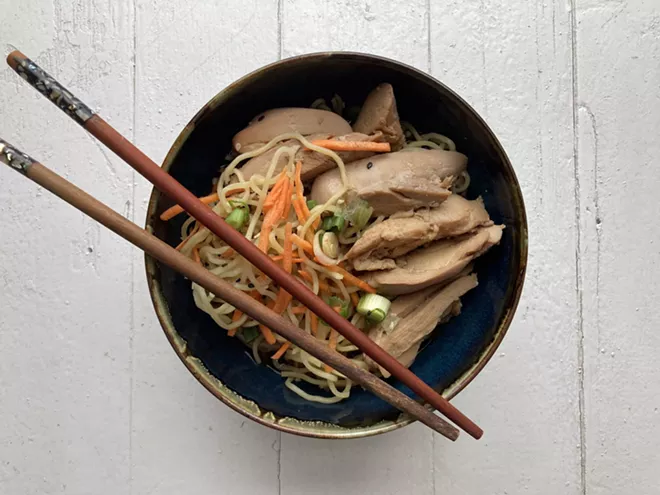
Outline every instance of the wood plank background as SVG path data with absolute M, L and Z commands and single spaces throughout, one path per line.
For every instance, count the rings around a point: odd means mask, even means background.
M 0 44 L 6 53 L 16 46 L 39 62 L 159 162 L 182 127 L 207 100 L 236 78 L 279 58 L 328 49 L 365 51 L 400 60 L 432 74 L 465 97 L 490 124 L 512 159 L 524 191 L 530 226 L 530 265 L 523 299 L 507 338 L 487 368 L 455 401 L 487 430 L 480 443 L 464 436 L 454 445 L 416 425 L 382 436 L 363 440 L 330 442 L 283 435 L 248 421 L 219 403 L 186 373 L 159 329 L 146 289 L 142 256 L 122 241 L 10 171 L 0 169 L 0 417 L 0 493 L 5 494 L 403 494 L 656 494 L 660 485 L 660 366 L 656 357 L 660 342 L 657 310 L 660 229 L 655 221 L 660 119 L 660 3 L 650 0 L 482 0 L 478 2 L 427 0 L 387 1 L 237 0 L 114 0 L 0 0 Z M 0 134 L 133 220 L 143 223 L 150 186 L 5 68 L 0 71 Z

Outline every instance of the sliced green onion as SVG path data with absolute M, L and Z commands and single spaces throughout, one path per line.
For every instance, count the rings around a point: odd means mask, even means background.
M 249 213 L 247 208 L 241 208 L 236 208 L 232 210 L 225 220 L 232 227 L 237 230 L 241 229 L 247 221 L 249 217 Z
M 338 259 L 339 251 L 339 240 L 337 236 L 334 232 L 325 232 L 321 238 L 321 248 L 324 253 L 329 257 L 334 260 Z
M 362 296 L 357 307 L 357 312 L 365 317 L 369 321 L 373 323 L 380 323 L 386 318 L 391 306 L 391 302 L 386 298 L 377 294 L 367 294 Z
M 352 202 L 345 208 L 345 216 L 354 227 L 361 229 L 365 227 L 372 215 L 374 209 L 364 200 L 358 199 Z
M 311 210 L 318 205 L 318 202 L 314 200 L 308 200 L 306 203 L 308 209 Z
M 336 232 L 338 233 L 343 231 L 345 226 L 345 220 L 344 216 L 335 214 L 331 216 L 324 218 L 322 224 L 321 228 L 327 232 Z
M 259 334 L 260 333 L 257 327 L 247 327 L 242 329 L 242 335 L 245 342 L 248 343 L 252 342 Z
M 350 315 L 350 304 L 346 301 L 336 296 L 331 296 L 328 300 L 328 304 L 332 307 L 341 307 L 339 313 L 343 318 L 347 319 Z

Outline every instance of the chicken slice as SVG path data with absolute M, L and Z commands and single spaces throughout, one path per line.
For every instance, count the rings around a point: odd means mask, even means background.
M 430 286 L 444 282 L 454 277 L 472 261 L 492 247 L 500 242 L 504 226 L 495 225 L 479 229 L 472 234 L 456 238 L 437 241 L 426 247 L 417 250 L 396 260 L 396 268 L 390 270 L 367 273 L 361 277 L 380 293 L 391 296 L 411 293 Z

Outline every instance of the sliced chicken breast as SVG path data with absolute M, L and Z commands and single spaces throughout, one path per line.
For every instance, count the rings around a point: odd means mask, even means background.
M 450 196 L 449 188 L 455 179 L 467 166 L 467 157 L 461 153 L 439 150 L 423 150 L 419 151 L 402 151 L 378 155 L 350 163 L 346 166 L 346 170 L 349 186 L 357 196 L 367 201 L 374 210 L 374 215 L 391 215 L 396 212 L 419 208 L 437 206 Z M 311 198 L 321 205 L 341 190 L 343 186 L 339 170 L 335 169 L 324 173 L 315 179 L 311 192 Z
M 355 131 L 366 134 L 372 134 L 376 132 L 382 132 L 387 142 L 391 143 L 393 151 L 396 151 L 403 147 L 405 140 L 398 114 L 396 102 L 392 85 L 388 83 L 384 83 L 377 86 L 368 96 L 363 105 L 356 121 L 353 127 Z
M 470 201 L 457 194 L 453 194 L 436 208 L 417 210 L 412 216 L 405 218 L 390 218 L 368 229 L 346 254 L 346 258 L 352 260 L 356 270 L 374 270 L 394 268 L 394 259 L 434 240 L 466 234 L 481 226 L 492 224 L 481 198 Z
M 235 135 L 232 142 L 235 152 L 244 152 L 247 146 L 257 143 L 266 143 L 278 135 L 288 132 L 298 132 L 303 135 L 322 133 L 334 136 L 346 135 L 352 132 L 350 124 L 340 116 L 332 112 L 317 109 L 305 108 L 277 108 L 261 113 L 250 122 L 247 127 Z
M 492 247 L 500 242 L 504 226 L 496 225 L 478 229 L 475 233 L 458 238 L 438 241 L 415 251 L 396 260 L 396 268 L 390 270 L 368 273 L 361 277 L 384 295 L 395 295 L 408 294 L 436 284 L 444 282 L 454 277 L 472 261 Z
M 460 312 L 460 305 L 459 298 L 478 285 L 476 274 L 462 276 L 446 286 L 437 285 L 406 295 L 397 298 L 393 301 L 390 312 L 400 319 L 394 328 L 388 332 L 380 326 L 373 328 L 368 335 L 373 341 L 406 366 L 412 364 L 423 339 L 432 332 L 439 322 Z M 373 369 L 377 366 L 373 361 L 367 358 L 367 362 Z M 381 370 L 385 377 L 389 375 L 385 370 Z

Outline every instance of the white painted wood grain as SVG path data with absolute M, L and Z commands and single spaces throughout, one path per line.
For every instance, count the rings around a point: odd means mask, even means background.
M 571 83 L 570 17 L 563 1 L 513 2 L 488 0 L 478 8 L 467 2 L 432 2 L 431 51 L 433 75 L 451 86 L 473 104 L 498 135 L 514 166 L 523 189 L 529 221 L 530 258 L 524 293 L 515 320 L 498 353 L 477 379 L 456 400 L 456 404 L 476 418 L 486 432 L 481 443 L 462 438 L 455 447 L 435 442 L 436 493 L 506 493 L 581 494 L 579 441 L 577 303 L 575 281 L 576 242 Z
M 130 248 L 113 234 L 102 229 L 69 206 L 5 167 L 0 170 L 0 294 L 0 494 L 48 494 L 127 493 L 129 468 L 129 347 L 131 292 Z M 91 106 L 112 109 L 109 114 L 120 131 L 129 133 L 132 119 L 132 10 L 129 2 L 52 2 L 0 0 L 2 27 L 0 42 L 6 54 L 10 43 L 23 50 Z M 2 62 L 0 70 L 0 135 L 123 213 L 130 211 L 131 173 L 55 107 L 41 97 Z
M 386 2 L 374 0 L 360 1 L 344 0 L 328 2 L 320 2 L 313 0 L 282 0 L 281 17 L 282 43 L 282 56 L 286 57 L 306 53 L 329 50 L 360 51 L 396 59 L 425 70 L 428 68 L 428 49 L 427 22 L 428 8 L 426 0 L 390 0 Z
M 579 1 L 576 15 L 578 75 L 576 93 L 578 136 L 581 259 L 582 313 L 585 348 L 584 364 L 586 457 L 585 464 L 588 495 L 625 493 L 656 494 L 660 485 L 658 442 L 660 438 L 660 367 L 657 356 L 660 345 L 660 316 L 657 311 L 660 259 L 660 229 L 656 220 L 658 184 L 660 180 L 658 131 L 660 127 L 660 3 L 636 0 L 611 2 Z
M 279 433 L 249 421 L 227 408 L 196 382 L 179 361 L 160 328 L 147 293 L 143 257 L 135 253 L 135 293 L 133 381 L 132 488 L 135 494 L 168 494 L 195 493 L 201 495 L 221 493 L 278 494 Z M 137 4 L 136 45 L 136 143 L 159 164 L 177 135 L 202 105 L 231 82 L 248 72 L 277 59 L 279 52 L 278 43 L 277 2 L 235 1 L 220 3 L 210 0 L 169 2 L 166 6 L 157 0 L 139 0 Z M 139 176 L 136 180 L 137 222 L 144 223 L 146 203 L 152 188 Z

